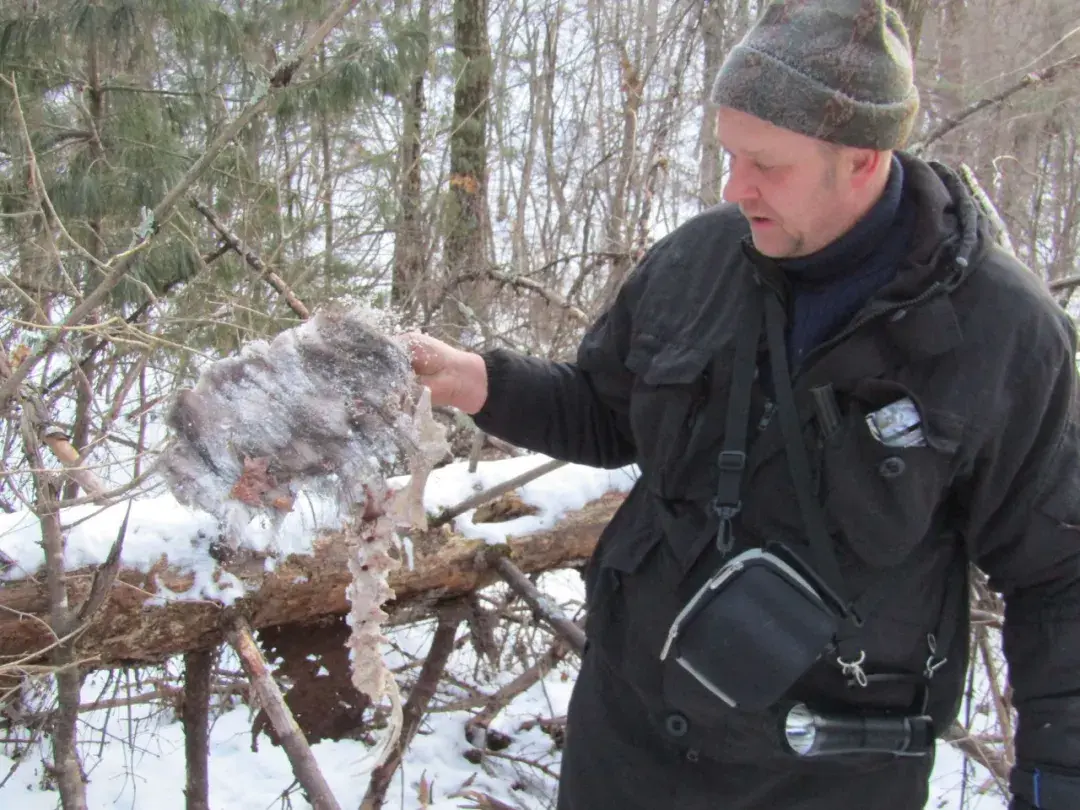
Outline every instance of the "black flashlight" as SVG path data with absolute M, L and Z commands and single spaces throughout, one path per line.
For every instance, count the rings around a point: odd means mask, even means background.
M 933 749 L 935 738 L 932 719 L 927 716 L 873 716 L 869 717 L 819 714 L 812 711 L 804 704 L 798 702 L 782 718 L 782 738 L 790 753 L 802 757 L 813 757 L 854 753 L 882 753 L 903 756 L 925 756 Z

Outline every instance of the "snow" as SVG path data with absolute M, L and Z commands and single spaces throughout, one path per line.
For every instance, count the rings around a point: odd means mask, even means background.
M 504 754 L 537 763 L 549 772 L 493 754 L 478 766 L 464 758 L 470 747 L 463 734 L 468 712 L 430 713 L 406 755 L 403 768 L 392 781 L 385 806 L 389 810 L 458 810 L 471 804 L 455 795 L 463 786 L 489 794 L 517 809 L 544 810 L 552 806 L 561 754 L 538 726 L 522 731 L 523 722 L 565 715 L 573 685 L 574 667 L 567 661 L 514 701 L 491 725 L 514 740 Z M 127 710 L 85 713 L 82 718 L 85 746 L 89 810 L 183 810 L 185 777 L 184 743 L 181 725 L 169 716 L 153 718 L 150 706 L 135 706 L 130 709 L 136 731 L 129 724 Z M 262 737 L 257 754 L 250 749 L 251 710 L 241 707 L 225 711 L 212 725 L 210 741 L 210 806 L 227 810 L 266 810 L 286 806 L 280 796 L 294 781 L 285 753 Z M 357 741 L 324 741 L 311 748 L 341 807 L 359 807 L 373 764 L 374 750 Z M 987 773 L 978 767 L 962 802 L 964 758 L 948 744 L 939 744 L 927 810 L 1006 810 L 1006 803 L 993 791 L 980 795 L 973 789 L 987 779 Z M 44 769 L 41 746 L 28 753 L 7 785 L 0 789 L 0 807 L 24 810 L 55 810 L 58 795 L 38 788 Z M 430 625 L 399 629 L 392 634 L 394 643 L 411 654 L 422 655 L 430 639 Z M 541 583 L 546 592 L 581 598 L 580 577 L 570 572 L 546 573 Z M 476 659 L 466 646 L 451 661 L 451 669 L 462 678 L 470 675 Z M 96 674 L 84 688 L 84 701 L 99 698 L 103 674 Z M 490 693 L 514 676 L 502 671 L 479 685 Z M 420 779 L 432 786 L 430 805 L 420 803 Z M 296 810 L 310 807 L 297 791 L 289 797 Z M 0 779 L 15 763 L 0 753 Z M 388 649 L 385 654 L 392 665 L 397 654 Z
M 541 810 L 552 806 L 561 754 L 539 726 L 522 732 L 523 721 L 565 715 L 576 669 L 568 660 L 506 708 L 491 726 L 514 739 L 504 758 L 492 754 L 477 766 L 463 756 L 471 748 L 463 734 L 469 712 L 430 713 L 390 786 L 386 808 L 457 810 L 471 804 L 457 792 L 463 788 L 485 792 L 521 810 Z M 85 713 L 81 719 L 90 810 L 183 810 L 185 771 L 182 727 L 170 714 L 143 704 L 127 709 Z M 242 707 L 225 710 L 215 721 L 211 730 L 210 795 L 212 807 L 242 810 L 308 806 L 298 791 L 281 800 L 294 779 L 284 752 L 261 737 L 257 754 L 250 746 L 251 710 Z M 123 558 L 126 565 L 145 570 L 162 557 L 203 577 L 196 587 L 209 596 L 214 591 L 207 545 L 218 533 L 217 518 L 179 503 L 168 494 L 158 494 L 133 501 Z M 627 491 L 636 479 L 635 469 L 603 470 L 568 464 L 519 489 L 522 501 L 537 508 L 539 513 L 497 524 L 475 524 L 470 510 L 453 521 L 458 532 L 493 543 L 503 542 L 506 536 L 550 528 L 561 516 L 610 491 Z M 432 471 L 424 495 L 424 508 L 430 515 L 549 461 L 546 456 L 533 455 L 483 463 L 471 474 L 465 461 Z M 931 783 L 931 799 L 925 807 L 935 810 L 1005 810 L 1006 804 L 992 786 L 982 795 L 975 788 L 988 783 L 986 770 L 968 763 L 952 746 L 940 744 Z M 312 749 L 342 808 L 360 805 L 380 741 L 372 748 L 359 741 L 321 742 Z M 125 515 L 126 505 L 107 508 L 75 507 L 64 512 L 71 566 L 102 563 Z M 299 503 L 280 526 L 252 534 L 265 548 L 293 552 L 308 550 L 316 532 L 333 527 L 336 511 L 332 502 L 312 498 Z M 58 805 L 57 793 L 40 789 L 48 753 L 40 744 L 24 754 L 17 770 L 0 792 L 0 807 L 24 810 L 51 810 Z M 0 515 L 0 550 L 18 565 L 7 577 L 21 577 L 42 565 L 39 528 L 32 514 Z M 383 653 L 390 667 L 402 661 L 395 647 L 421 656 L 430 640 L 430 624 L 391 630 Z M 572 572 L 552 572 L 541 577 L 540 587 L 555 603 L 580 603 L 583 596 L 580 576 Z M 475 682 L 476 660 L 470 645 L 462 645 L 450 662 L 454 673 Z M 517 671 L 502 667 L 477 685 L 489 693 L 514 677 Z M 98 699 L 105 673 L 96 673 L 83 688 L 85 701 Z M 11 747 L 0 747 L 0 780 L 14 764 Z M 431 803 L 420 803 L 420 780 L 431 786 Z M 195 598 L 189 593 L 158 596 L 165 599 Z M 390 484 L 400 488 L 406 479 L 395 479 Z M 541 768 L 511 758 L 535 761 Z M 965 781 L 964 767 L 973 773 Z
M 214 582 L 215 564 L 208 549 L 221 533 L 218 517 L 180 503 L 169 493 L 133 499 L 122 556 L 124 566 L 145 572 L 166 557 L 171 565 L 196 574 L 196 582 L 188 593 L 164 595 L 170 599 L 235 598 L 241 585 L 236 581 Z M 634 469 L 602 470 L 579 465 L 566 465 L 524 486 L 520 491 L 523 501 L 539 509 L 538 514 L 496 524 L 474 524 L 472 509 L 455 520 L 454 527 L 466 537 L 504 543 L 506 537 L 549 528 L 569 511 L 578 509 L 609 491 L 627 492 L 635 478 Z M 340 528 L 341 520 L 335 497 L 303 492 L 290 513 L 275 525 L 260 516 L 253 517 L 243 532 L 245 546 L 275 555 L 267 560 L 309 552 L 318 533 Z M 478 464 L 477 472 L 469 474 L 467 461 L 453 464 L 432 471 L 424 491 L 424 508 L 430 515 L 454 506 L 478 492 L 504 482 L 551 460 L 545 456 L 534 455 Z M 87 504 L 62 510 L 61 520 L 66 529 L 68 568 L 103 564 L 124 520 L 126 503 L 103 508 Z M 21 579 L 40 570 L 44 563 L 39 522 L 29 510 L 8 514 L 0 514 L 0 552 L 15 564 L 0 579 Z M 387 481 L 394 488 L 404 487 L 408 479 L 400 476 Z M 411 566 L 411 541 L 407 546 Z

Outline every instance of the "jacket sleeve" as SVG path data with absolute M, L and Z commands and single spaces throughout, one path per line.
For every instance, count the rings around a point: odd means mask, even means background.
M 588 329 L 579 347 L 575 362 L 554 362 L 500 349 L 483 354 L 488 374 L 488 397 L 483 408 L 474 417 L 478 428 L 514 444 L 565 461 L 615 469 L 635 461 L 636 452 L 628 415 L 633 376 L 626 366 L 636 302 L 645 283 L 646 270 L 656 253 L 650 252 L 628 277 L 610 308 Z
M 1036 807 L 1057 810 L 1080 808 L 1080 405 L 1076 365 L 1076 335 L 1062 314 L 1041 319 L 1033 328 L 1032 351 L 1014 352 L 1013 373 L 1006 372 L 998 390 L 992 393 L 1005 404 L 998 412 L 1001 420 L 976 456 L 968 505 L 969 524 L 967 534 L 971 557 L 989 577 L 991 588 L 1002 593 L 1006 605 L 1003 641 L 1018 719 L 1015 737 L 1016 765 L 1012 773 L 1013 809 Z

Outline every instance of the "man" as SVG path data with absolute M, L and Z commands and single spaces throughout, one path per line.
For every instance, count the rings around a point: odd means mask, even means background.
M 916 810 L 926 803 L 934 748 L 897 755 L 927 714 L 940 736 L 957 716 L 968 659 L 967 562 L 975 563 L 1006 598 L 1005 646 L 1018 715 L 1012 807 L 1073 810 L 1080 805 L 1080 444 L 1074 328 L 1034 275 L 993 244 L 972 200 L 952 172 L 903 153 L 919 106 L 908 39 L 898 15 L 878 0 L 774 0 L 722 67 L 713 91 L 719 138 L 731 161 L 724 201 L 660 239 L 626 281 L 615 302 L 585 334 L 575 363 L 551 363 L 501 350 L 480 356 L 412 335 L 414 367 L 438 402 L 460 407 L 491 434 L 556 457 L 601 467 L 640 464 L 641 477 L 604 533 L 586 574 L 588 647 L 570 706 L 558 801 L 561 810 L 841 810 Z M 778 542 L 802 560 L 815 594 L 805 615 L 753 604 L 754 591 L 741 591 L 746 608 L 723 614 L 738 591 L 735 574 L 716 594 L 701 587 L 741 553 Z M 786 744 L 788 710 L 797 702 L 820 714 L 901 724 L 904 739 L 874 749 L 800 758 Z M 816 618 L 832 592 L 841 615 L 836 647 L 806 646 L 816 659 L 789 683 L 783 674 L 805 639 L 797 633 L 765 650 L 776 629 Z M 697 595 L 728 619 L 695 636 L 675 618 Z M 764 708 L 754 701 L 779 684 L 784 694 Z

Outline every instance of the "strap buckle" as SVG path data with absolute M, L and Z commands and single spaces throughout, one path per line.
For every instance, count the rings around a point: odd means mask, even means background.
M 724 450 L 719 454 L 718 465 L 720 472 L 741 473 L 746 465 L 746 453 L 742 451 Z
M 734 503 L 721 503 L 718 497 L 714 497 L 711 503 L 711 507 L 714 513 L 719 517 L 722 522 L 729 522 L 735 518 L 741 511 L 741 500 Z
M 732 522 L 741 510 L 741 500 L 733 504 L 729 503 L 721 503 L 718 496 L 713 498 L 711 505 L 712 510 L 719 518 L 719 523 L 717 535 L 717 546 L 721 553 L 726 556 L 734 547 L 734 535 Z
M 937 654 L 938 650 L 937 641 L 934 633 L 927 633 L 927 643 L 930 650 L 930 654 L 926 661 L 924 669 L 924 676 L 928 679 L 932 679 L 937 671 L 947 662 L 948 658 L 946 655 L 939 658 Z

